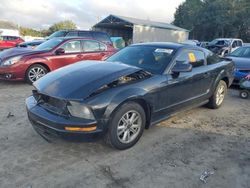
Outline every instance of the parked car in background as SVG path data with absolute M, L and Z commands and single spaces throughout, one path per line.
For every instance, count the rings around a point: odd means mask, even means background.
M 238 73 L 239 72 L 243 73 L 245 74 L 236 74 L 234 82 L 236 84 L 240 83 L 239 82 L 242 78 L 242 76 L 238 76 L 236 75 L 241 75 L 250 74 L 250 46 L 244 46 L 237 49 L 226 57 L 232 59 L 235 64 L 235 67 Z
M 207 49 L 211 50 L 211 51 L 220 56 L 223 57 L 229 54 L 238 48 L 243 46 L 243 41 L 241 39 L 223 38 L 219 38 L 214 40 L 208 44 Z
M 0 36 L 0 50 L 2 50 L 10 48 L 16 47 L 17 44 L 24 42 L 24 41 L 21 37 L 13 36 Z
M 200 42 L 197 40 L 187 40 L 182 43 L 184 44 L 192 45 L 196 46 L 200 46 Z
M 108 45 L 112 45 L 112 42 L 110 38 L 107 33 L 103 32 L 95 31 L 77 30 L 59 30 L 61 31 L 57 31 L 50 35 L 47 39 L 51 39 L 57 37 L 80 37 L 92 39 L 103 42 L 104 43 Z
M 16 48 L 17 47 L 30 48 L 34 48 L 46 41 L 47 40 L 34 40 L 32 41 L 24 42 L 17 44 Z
M 11 80 L 25 80 L 29 83 L 32 83 L 40 78 L 49 72 L 59 68 L 79 61 L 86 60 L 101 60 L 107 58 L 117 51 L 111 46 L 98 41 L 92 39 L 76 38 L 53 38 L 41 44 L 34 49 L 22 48 L 15 48 L 4 51 L 0 53 L 0 79 Z
M 146 43 L 133 45 L 122 49 L 102 63 L 95 61 L 80 62 L 60 69 L 48 74 L 33 84 L 35 88 L 32 95 L 26 101 L 28 116 L 33 126 L 38 133 L 46 138 L 46 135 L 69 136 L 81 135 L 86 136 L 97 134 L 103 134 L 108 144 L 118 149 L 126 149 L 133 146 L 140 138 L 143 133 L 144 129 L 169 117 L 174 113 L 181 110 L 192 107 L 206 104 L 213 109 L 218 108 L 222 105 L 227 89 L 232 84 L 234 66 L 233 62 L 228 59 L 223 60 L 206 49 L 195 46 L 171 43 Z
M 202 43 L 201 41 L 199 46 L 203 48 L 207 48 L 207 47 L 209 44 L 210 43 L 206 41 L 202 41 Z

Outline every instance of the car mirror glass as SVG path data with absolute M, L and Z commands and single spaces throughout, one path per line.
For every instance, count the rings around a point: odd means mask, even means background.
M 174 67 L 172 69 L 173 74 L 174 73 L 187 72 L 191 72 L 192 70 L 192 65 L 188 62 L 184 62 L 186 63 L 176 63 Z

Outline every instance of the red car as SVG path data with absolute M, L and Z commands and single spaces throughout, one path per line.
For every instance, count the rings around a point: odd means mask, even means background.
M 14 36 L 0 36 L 0 50 L 2 50 L 15 47 L 20 43 L 24 42 L 24 40 L 22 38 Z
M 35 48 L 34 50 L 25 48 L 15 48 L 6 50 L 0 53 L 0 79 L 9 80 L 25 80 L 29 83 L 32 83 L 49 72 L 59 68 L 79 61 L 86 60 L 103 60 L 115 53 L 116 49 L 111 45 L 105 44 L 101 42 L 91 39 L 81 38 L 53 38 L 43 43 Z

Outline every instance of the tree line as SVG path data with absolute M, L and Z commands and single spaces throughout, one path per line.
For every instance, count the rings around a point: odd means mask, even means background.
M 38 30 L 36 29 L 25 27 L 19 26 L 11 22 L 5 21 L 0 21 L 0 28 L 5 29 L 18 29 L 20 33 L 21 36 L 27 36 L 40 37 L 44 37 L 48 36 L 56 31 L 66 29 L 75 29 L 77 28 L 76 24 L 73 21 L 69 20 L 65 20 L 67 21 L 63 21 L 55 23 L 52 25 L 47 29 Z
M 175 11 L 173 24 L 175 25 L 190 30 L 190 39 L 194 39 L 202 41 L 210 41 L 216 38 L 222 37 L 233 38 L 241 38 L 245 42 L 250 42 L 250 0 L 187 0 L 181 4 Z

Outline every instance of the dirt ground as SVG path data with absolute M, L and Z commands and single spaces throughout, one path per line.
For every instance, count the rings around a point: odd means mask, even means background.
M 99 140 L 95 142 L 74 142 L 58 141 L 49 143 L 42 139 L 32 128 L 27 119 L 24 102 L 25 98 L 31 94 L 32 86 L 21 83 L 12 83 L 0 82 L 0 188 L 7 188 L 43 188 L 56 187 L 65 188 L 86 187 L 111 188 L 115 187 L 128 188 L 159 188 L 163 187 L 175 188 L 186 187 L 190 188 L 203 187 L 237 188 L 241 187 L 250 188 L 250 100 L 239 99 L 237 90 L 230 90 L 223 107 L 217 110 L 211 110 L 204 107 L 197 108 L 180 114 L 145 131 L 140 141 L 131 149 L 124 151 L 116 151 L 106 146 Z M 199 180 L 200 176 L 206 169 L 215 172 L 209 176 L 206 184 Z

